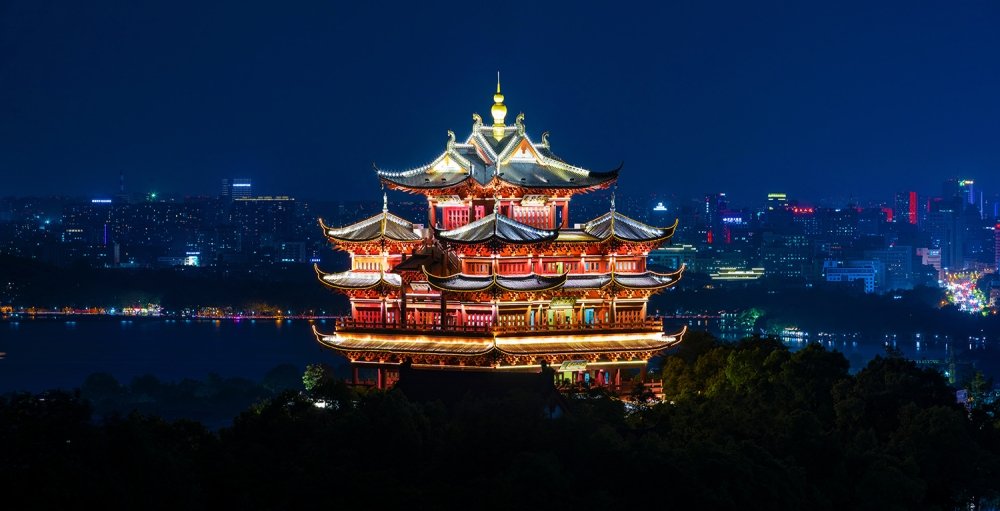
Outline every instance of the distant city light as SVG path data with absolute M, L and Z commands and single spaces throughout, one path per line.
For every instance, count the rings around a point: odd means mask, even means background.
M 93 199 L 92 198 L 91 203 L 98 204 L 108 204 L 112 203 L 112 199 Z
M 985 294 L 977 286 L 978 280 L 982 277 L 982 273 L 974 271 L 967 271 L 963 272 L 946 272 L 946 279 L 943 284 L 947 292 L 947 301 L 955 305 L 959 310 L 972 314 L 988 315 L 991 304 Z
M 250 187 L 252 186 L 251 183 L 233 183 L 232 186 L 235 187 Z
M 667 208 L 665 207 L 663 202 L 658 202 L 658 204 L 652 209 L 655 211 L 667 211 Z

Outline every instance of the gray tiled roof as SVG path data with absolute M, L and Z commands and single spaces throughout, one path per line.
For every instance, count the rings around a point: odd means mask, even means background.
M 582 225 L 582 231 L 602 240 L 612 237 L 627 241 L 653 241 L 666 239 L 673 235 L 675 226 L 661 228 L 650 226 L 621 214 L 616 211 L 612 211 Z
M 567 276 L 567 279 L 563 287 L 565 289 L 600 289 L 611 283 L 611 273 L 605 273 L 603 274 L 571 274 Z
M 635 289 L 657 289 L 669 286 L 677 282 L 676 274 L 660 274 L 652 272 L 646 272 L 637 274 L 615 273 L 613 276 L 615 283 L 623 287 Z
M 484 291 L 495 287 L 510 291 L 537 291 L 560 288 L 567 278 L 563 275 L 551 276 L 546 276 L 534 274 L 516 276 L 494 275 L 476 275 L 458 274 L 447 276 L 437 276 L 425 272 L 428 281 L 434 288 L 460 292 Z
M 527 138 L 517 134 L 513 127 L 508 127 L 503 138 L 499 142 L 491 136 L 491 127 L 485 126 L 469 137 L 469 143 L 457 145 L 451 150 L 470 163 L 471 167 L 445 171 L 433 171 L 430 164 L 407 171 L 395 172 L 376 168 L 377 175 L 385 181 L 405 188 L 434 189 L 453 187 L 471 178 L 484 186 L 495 177 L 510 184 L 532 188 L 587 188 L 612 182 L 617 177 L 621 167 L 605 172 L 591 171 L 571 166 L 556 156 L 547 148 L 539 144 L 531 145 L 542 157 L 541 162 L 512 161 L 497 167 L 496 157 Z M 480 145 L 487 158 L 483 158 L 472 144 Z
M 493 213 L 459 228 L 436 232 L 436 237 L 443 240 L 459 243 L 483 243 L 494 239 L 509 243 L 536 243 L 555 239 L 558 231 L 541 229 L 518 222 L 503 215 Z
M 327 273 L 323 272 L 314 266 L 320 281 L 329 286 L 341 289 L 367 289 L 377 286 L 381 284 L 393 287 L 400 287 L 402 283 L 401 275 L 391 273 L 348 271 L 337 273 Z
M 374 216 L 347 226 L 338 228 L 331 228 L 324 225 L 324 234 L 331 239 L 338 241 L 359 242 L 375 240 L 384 237 L 388 239 L 399 241 L 417 241 L 422 238 L 414 231 L 413 223 L 387 212 L 383 212 Z
M 543 275 L 534 274 L 514 276 L 498 275 L 469 275 L 460 273 L 448 276 L 438 276 L 424 272 L 430 284 L 435 288 L 459 292 L 485 291 L 495 287 L 510 291 L 535 291 L 559 289 L 572 290 L 601 289 L 612 283 L 631 289 L 659 289 L 671 286 L 679 280 L 682 270 L 673 273 L 663 274 L 648 271 L 643 273 L 622 273 Z

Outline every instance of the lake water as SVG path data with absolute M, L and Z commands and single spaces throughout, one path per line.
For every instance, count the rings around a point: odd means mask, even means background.
M 311 329 L 312 323 L 306 320 L 243 320 L 239 321 L 177 320 L 154 318 L 138 318 L 131 320 L 103 317 L 68 321 L 61 319 L 25 319 L 0 321 L 0 352 L 7 353 L 0 363 L 0 393 L 12 391 L 38 391 L 55 388 L 76 388 L 93 372 L 108 372 L 124 383 L 142 374 L 152 374 L 165 381 L 178 381 L 184 378 L 203 379 L 212 372 L 225 377 L 242 377 L 259 381 L 267 371 L 280 364 L 292 364 L 304 369 L 306 364 L 322 362 L 341 366 L 345 360 L 317 343 Z M 332 323 L 316 320 L 319 330 L 333 330 Z
M 184 378 L 203 379 L 212 372 L 224 377 L 241 377 L 259 381 L 267 371 L 280 364 L 292 364 L 302 369 L 309 363 L 324 362 L 342 369 L 346 363 L 345 359 L 318 344 L 311 331 L 312 322 L 305 320 L 220 320 L 179 320 L 152 318 L 121 319 L 102 317 L 67 321 L 63 319 L 34 319 L 0 320 L 0 351 L 7 354 L 0 362 L 0 393 L 12 391 L 38 391 L 55 388 L 74 388 L 79 386 L 90 373 L 108 372 L 124 383 L 144 374 L 152 374 L 164 381 L 178 381 Z M 984 343 L 979 345 L 928 340 L 920 342 L 899 339 L 894 343 L 908 358 L 944 360 L 953 349 L 960 360 L 974 362 L 977 369 L 998 377 L 996 349 Z M 856 371 L 875 355 L 884 354 L 885 340 L 837 340 L 824 342 L 826 348 L 843 352 Z M 319 330 L 332 331 L 332 322 L 316 320 Z M 789 340 L 787 346 L 797 349 L 805 344 Z

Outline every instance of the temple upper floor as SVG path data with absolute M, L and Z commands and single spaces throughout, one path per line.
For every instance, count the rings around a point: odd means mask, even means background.
M 524 122 L 524 114 L 518 114 L 513 125 L 505 124 L 506 110 L 498 85 L 498 91 L 494 98 L 495 103 L 491 109 L 494 121 L 492 125 L 484 124 L 481 116 L 474 114 L 471 133 L 460 143 L 453 132 L 449 131 L 445 150 L 429 162 L 419 167 L 396 171 L 376 168 L 376 173 L 384 185 L 390 188 L 427 195 L 429 199 L 440 196 L 455 195 L 462 199 L 473 198 L 491 198 L 497 195 L 519 197 L 538 194 L 566 198 L 574 194 L 605 188 L 616 182 L 621 166 L 607 171 L 593 171 L 567 162 L 552 152 L 547 131 L 543 133 L 539 142 L 533 141 L 527 134 Z
M 434 245 L 441 247 L 445 251 L 471 256 L 537 256 L 556 253 L 565 256 L 604 255 L 614 251 L 623 255 L 639 255 L 658 246 L 673 235 L 677 225 L 657 227 L 640 222 L 616 211 L 613 204 L 610 212 L 569 229 L 540 222 L 530 224 L 504 214 L 505 210 L 497 200 L 493 205 L 492 212 L 470 221 L 463 217 L 445 225 L 455 227 L 426 229 L 388 212 L 387 206 L 378 214 L 345 227 L 332 228 L 320 222 L 325 235 L 337 246 L 353 254 L 400 257 L 404 254 L 416 254 L 419 248 Z M 607 244 L 615 244 L 615 250 L 608 250 Z

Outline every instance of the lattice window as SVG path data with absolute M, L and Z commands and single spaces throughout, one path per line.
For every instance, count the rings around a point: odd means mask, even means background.
M 524 314 L 501 314 L 498 319 L 498 323 L 503 326 L 510 326 L 519 327 L 526 326 L 527 322 Z
M 616 261 L 616 271 L 633 272 L 638 270 L 638 262 L 633 260 L 631 261 Z
M 488 313 L 467 313 L 466 320 L 468 325 L 477 326 L 490 326 L 492 319 L 492 314 L 487 312 Z
M 444 208 L 444 229 L 452 229 L 466 225 L 469 221 L 469 209 L 462 207 L 451 207 L 447 208 Z
M 513 218 L 519 222 L 539 228 L 551 228 L 550 215 L 549 207 L 544 206 L 514 206 L 513 211 Z
M 360 322 L 370 323 L 374 323 L 381 322 L 381 309 L 368 309 L 364 308 L 362 309 L 357 309 L 356 314 L 356 319 Z
M 526 262 L 501 262 L 500 265 L 500 273 L 509 275 L 516 274 L 523 274 L 530 273 L 528 266 Z
M 490 268 L 492 263 L 484 262 L 470 262 L 466 264 L 467 269 L 466 273 L 470 274 L 481 275 L 488 275 L 491 273 Z

